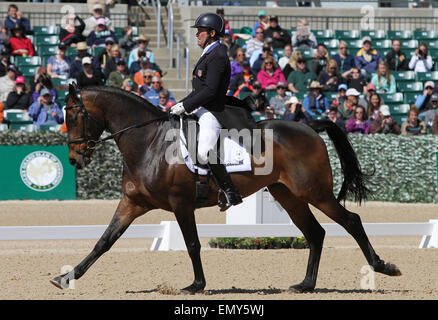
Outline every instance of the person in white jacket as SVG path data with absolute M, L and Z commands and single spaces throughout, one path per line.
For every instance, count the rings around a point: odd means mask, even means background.
M 409 63 L 409 68 L 415 71 L 416 72 L 426 72 L 431 71 L 433 66 L 433 62 L 431 57 L 428 53 L 428 49 L 426 44 L 422 43 L 420 43 L 418 48 L 415 50 L 415 54 L 412 57 Z

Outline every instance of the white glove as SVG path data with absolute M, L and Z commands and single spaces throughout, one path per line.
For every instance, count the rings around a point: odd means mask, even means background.
M 175 115 L 180 115 L 186 111 L 184 107 L 182 102 L 180 102 L 171 107 L 170 114 Z

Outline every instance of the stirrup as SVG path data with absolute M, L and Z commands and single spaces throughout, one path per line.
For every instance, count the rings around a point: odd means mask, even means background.
M 227 192 L 226 192 L 220 188 L 219 187 L 218 194 L 218 205 L 220 209 L 221 213 L 225 211 L 232 206 L 235 205 L 242 203 L 242 200 L 240 195 L 239 193 L 239 198 L 237 202 L 233 203 L 231 203 L 231 201 L 229 199 Z M 220 199 L 220 194 L 223 193 L 225 198 L 225 202 Z

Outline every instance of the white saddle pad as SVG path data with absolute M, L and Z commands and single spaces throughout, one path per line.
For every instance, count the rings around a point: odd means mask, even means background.
M 224 141 L 224 157 L 223 161 L 228 173 L 236 172 L 251 171 L 251 162 L 250 155 L 244 146 L 238 140 L 231 137 L 227 137 Z M 202 175 L 206 175 L 209 170 L 201 168 L 194 164 L 187 149 L 186 145 L 187 145 L 185 137 L 183 132 L 180 128 L 180 148 L 181 154 L 188 168 L 194 173 L 197 168 L 198 174 Z

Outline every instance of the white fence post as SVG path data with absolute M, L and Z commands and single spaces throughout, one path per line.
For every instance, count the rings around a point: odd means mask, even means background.
M 428 222 L 432 224 L 432 231 L 430 235 L 424 235 L 420 244 L 419 248 L 432 248 L 430 247 L 438 248 L 438 220 L 434 219 L 428 220 L 430 221 Z
M 178 224 L 176 221 L 162 221 L 160 225 L 164 226 L 163 234 L 161 238 L 155 238 L 152 245 L 150 249 L 152 251 L 157 251 L 180 250 L 186 250 L 186 247 L 182 233 Z

